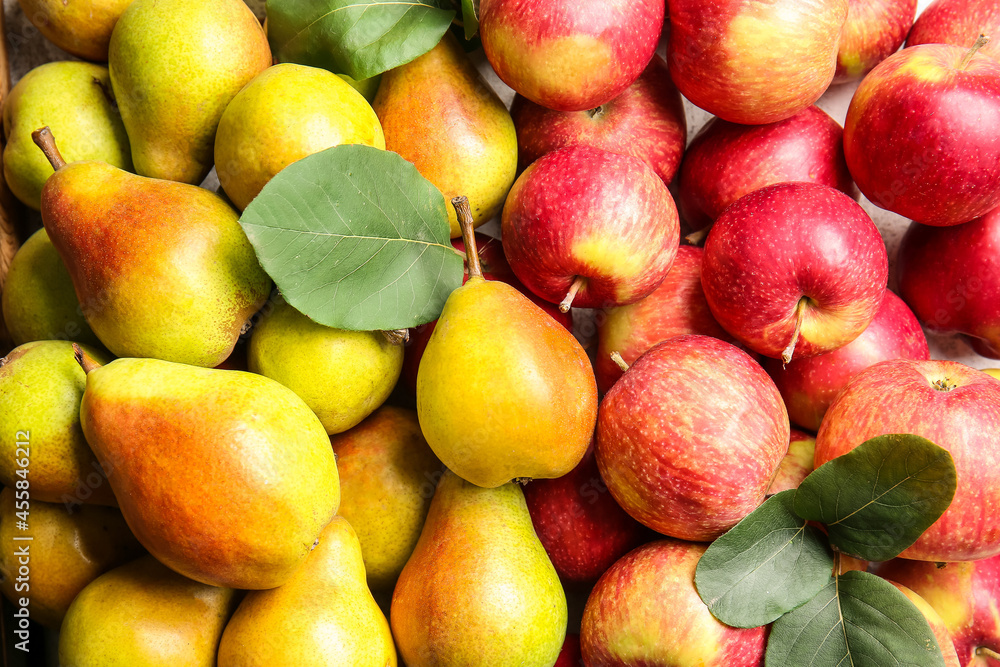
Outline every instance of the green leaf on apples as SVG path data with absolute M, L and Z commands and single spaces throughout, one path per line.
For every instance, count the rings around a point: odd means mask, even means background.
M 290 62 L 327 69 L 334 72 L 346 74 L 357 80 L 366 79 L 408 62 L 432 49 L 441 39 L 456 14 L 447 0 L 266 0 L 267 35 L 276 62 Z
M 461 0 L 462 14 L 462 20 L 464 29 L 465 39 L 470 40 L 477 34 L 479 23 L 479 10 L 480 0 Z
M 836 577 L 807 603 L 776 620 L 772 625 L 765 656 L 765 667 L 944 667 L 944 660 L 939 646 L 924 616 L 905 596 L 889 582 L 866 572 L 850 571 Z
M 352 330 L 391 330 L 411 327 L 437 319 L 449 294 L 463 282 L 463 259 L 450 244 L 450 229 L 443 194 L 398 154 L 362 145 L 338 145 L 294 162 L 276 175 L 244 211 L 239 221 L 257 254 L 259 262 L 291 305 L 321 325 Z
M 894 558 L 910 545 L 943 514 L 951 502 L 957 486 L 957 476 L 953 460 L 948 451 L 919 436 L 908 434 L 891 434 L 872 438 L 851 451 L 824 464 L 807 476 L 797 489 L 794 499 L 794 511 L 803 518 L 826 524 L 831 545 L 838 550 L 865 560 L 882 561 Z
M 792 507 L 794 489 L 775 494 L 730 530 L 712 543 L 699 561 L 694 581 L 699 594 L 714 616 L 722 622 L 735 627 L 752 628 L 767 624 L 808 601 L 831 580 L 833 565 L 833 554 L 822 532 L 796 515 Z

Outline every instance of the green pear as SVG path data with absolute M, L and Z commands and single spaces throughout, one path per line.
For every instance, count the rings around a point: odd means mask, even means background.
M 10 265 L 2 293 L 3 320 L 15 345 L 41 340 L 70 340 L 94 346 L 102 345 L 87 323 L 75 293 L 71 277 L 44 228 L 33 234 L 16 253 Z
M 437 487 L 421 536 L 394 589 L 391 608 L 391 626 L 401 658 L 410 667 L 436 665 L 550 667 L 557 660 L 567 628 L 567 600 L 557 574 L 535 533 L 520 487 L 513 483 L 490 489 L 478 488 L 447 471 Z
M 265 70 L 239 92 L 228 105 L 219 123 L 215 141 L 215 162 L 220 184 L 238 209 L 243 210 L 272 177 L 289 164 L 309 155 L 339 144 L 361 144 L 385 149 L 385 141 L 379 121 L 367 100 L 346 81 L 326 70 L 285 62 Z
M 14 195 L 28 206 L 36 210 L 40 207 L 40 195 L 43 184 L 53 172 L 52 166 L 34 144 L 31 135 L 38 127 L 47 126 L 64 139 L 60 148 L 68 161 L 101 160 L 125 170 L 132 170 L 129 140 L 112 96 L 108 68 L 96 64 L 66 61 L 48 63 L 32 69 L 13 88 L 3 104 L 3 127 L 7 142 L 3 155 L 4 178 Z
M 381 74 L 376 75 L 366 79 L 360 80 L 356 80 L 345 74 L 338 74 L 338 76 L 355 88 L 367 101 L 372 102 L 377 94 L 381 79 Z
M 401 373 L 403 358 L 403 345 L 391 341 L 381 332 L 349 331 L 323 326 L 313 321 L 285 302 L 281 302 L 254 327 L 248 348 L 248 369 L 275 380 L 298 394 L 317 415 L 329 434 L 340 433 L 358 424 L 388 398 Z
M 88 0 L 84 2 L 71 2 L 67 0 L 17 0 L 24 14 L 47 39 L 60 48 L 78 57 L 93 61 L 106 62 L 108 57 L 108 46 L 115 23 L 132 0 Z
M 151 557 L 147 556 L 116 568 L 100 576 L 83 589 L 70 606 L 62 625 L 59 637 L 59 665 L 77 667 L 215 667 L 217 646 L 226 624 L 238 602 L 237 591 L 194 582 L 172 571 Z
M 94 332 L 109 350 L 120 357 L 149 357 L 208 367 L 215 366 L 227 358 L 252 315 L 265 303 L 271 285 L 238 221 L 238 214 L 220 196 L 196 186 L 134 175 L 97 160 L 65 164 L 45 128 L 36 135 L 56 170 L 43 187 L 41 215 L 51 240 L 68 269 L 83 313 Z
M 133 161 L 138 174 L 194 184 L 200 183 L 212 168 L 216 128 L 225 108 L 242 87 L 272 63 L 270 49 L 261 24 L 242 0 L 135 0 L 125 11 L 115 26 L 109 46 L 110 78 L 131 144 Z
M 213 585 L 247 589 L 264 589 L 282 585 L 304 561 L 319 534 L 337 511 L 340 495 L 335 458 L 324 429 L 310 409 L 291 391 L 270 379 L 249 372 L 201 368 L 153 359 L 119 359 L 101 367 L 81 353 L 77 358 L 88 374 L 80 411 L 82 430 L 102 466 L 112 471 L 108 478 L 126 521 L 142 545 L 160 561 L 189 578 Z
M 372 104 L 385 132 L 386 149 L 397 153 L 414 164 L 422 175 L 441 190 L 447 200 L 460 195 L 466 196 L 470 202 L 474 227 L 483 224 L 499 213 L 507 193 L 514 181 L 517 163 L 517 142 L 513 122 L 504 104 L 481 76 L 453 35 L 447 32 L 434 49 L 410 62 L 383 73 L 378 92 Z M 461 236 L 461 230 L 454 211 L 449 210 L 452 237 Z
M 287 583 L 275 589 L 249 592 L 227 626 L 219 646 L 218 667 L 396 667 L 397 658 L 389 625 L 367 587 L 360 543 L 350 523 L 338 515 L 323 531 L 315 548 L 302 566 Z

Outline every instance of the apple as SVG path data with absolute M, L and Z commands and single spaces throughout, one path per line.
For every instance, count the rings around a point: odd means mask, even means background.
M 679 221 L 676 207 L 666 186 L 649 165 L 637 158 L 578 144 L 551 152 L 532 163 L 516 180 L 509 193 L 502 212 L 501 233 L 505 254 L 516 275 L 531 291 L 564 309 L 572 305 L 593 308 L 629 304 L 648 295 L 662 282 L 675 257 L 679 242 Z
M 576 633 L 568 632 L 564 640 L 563 646 L 557 659 L 553 667 L 584 667 L 582 659 L 580 644 L 580 636 Z
M 682 217 L 694 229 L 699 229 L 711 223 L 730 205 L 744 195 L 766 186 L 786 181 L 808 181 L 836 188 L 855 198 L 857 193 L 843 156 L 843 130 L 835 120 L 816 106 L 809 106 L 789 118 L 765 125 L 742 125 L 715 118 L 706 123 L 688 147 L 681 165 L 679 203 Z
M 851 450 L 872 437 L 896 432 L 920 435 L 950 452 L 957 471 L 958 487 L 950 506 L 938 520 L 900 555 L 905 558 L 933 561 L 965 561 L 1000 555 L 1000 524 L 994 518 L 1000 503 L 1000 485 L 996 484 L 995 473 L 1000 466 L 1000 450 L 997 446 L 997 434 L 1000 430 L 1000 382 L 982 372 L 954 361 L 921 361 L 898 359 L 878 363 L 859 373 L 837 395 L 827 412 L 817 435 L 815 455 L 816 467 Z
M 607 393 L 599 407 L 596 441 L 596 457 L 600 473 L 616 501 L 635 519 L 662 534 L 693 541 L 711 541 L 728 530 L 760 504 L 789 446 L 789 423 L 783 402 L 771 379 L 747 353 L 726 342 L 704 335 L 683 335 L 661 342 L 639 357 Z
M 940 228 L 912 223 L 901 240 L 897 258 L 897 271 L 900 293 L 920 321 L 931 331 L 943 334 L 961 333 L 967 335 L 978 354 L 1000 360 L 1000 207 L 975 220 L 954 227 Z
M 613 152 L 619 152 L 634 156 L 650 164 L 665 184 L 669 184 L 677 171 L 686 142 L 686 121 L 681 97 L 671 79 L 665 63 L 659 56 L 654 56 L 640 77 L 620 94 L 596 108 L 578 111 L 559 111 L 547 109 L 516 93 L 511 108 L 511 114 L 517 134 L 519 167 L 523 169 L 546 153 L 566 146 L 585 144 Z
M 906 46 L 933 43 L 951 44 L 962 47 L 969 47 L 981 33 L 994 37 L 980 52 L 1000 61 L 1000 4 L 993 0 L 935 0 L 927 5 L 913 25 L 907 38 Z
M 864 78 L 851 100 L 844 127 L 844 153 L 850 172 L 863 194 L 875 205 L 927 225 L 944 226 L 965 223 L 1000 205 L 1000 75 L 1000 62 L 971 49 L 941 44 L 925 44 L 904 49 L 883 61 Z
M 802 182 L 775 184 L 747 194 L 730 206 L 716 221 L 706 239 L 701 280 L 710 309 L 722 327 L 748 348 L 763 355 L 788 360 L 826 353 L 846 344 L 862 333 L 877 313 L 888 279 L 888 262 L 884 242 L 873 222 L 854 199 L 828 186 Z
M 664 0 L 481 0 L 479 7 L 479 33 L 486 57 L 501 80 L 526 98 L 547 108 L 563 111 L 579 111 L 595 108 L 615 98 L 638 78 L 654 54 L 663 25 L 665 7 Z
M 792 428 L 790 434 L 788 451 L 779 464 L 778 470 L 767 491 L 767 495 L 773 495 L 785 490 L 794 489 L 814 470 L 815 437 L 802 431 Z
M 833 351 L 812 357 L 794 360 L 786 365 L 777 360 L 767 359 L 763 366 L 771 376 L 783 398 L 792 422 L 813 432 L 819 428 L 824 414 L 838 392 L 857 373 L 878 362 L 898 358 L 925 360 L 930 358 L 927 340 L 917 319 L 904 302 L 887 289 L 876 314 L 866 329 L 853 341 Z
M 694 582 L 696 566 L 708 546 L 672 539 L 663 539 L 637 548 L 616 562 L 600 579 L 590 594 L 583 612 L 580 635 L 584 664 L 593 667 L 617 665 L 633 665 L 645 667 L 758 667 L 764 663 L 766 627 L 747 629 L 731 627 L 718 621 L 698 595 Z
M 815 102 L 826 91 L 835 73 L 839 39 L 848 11 L 848 0 L 721 0 L 707 3 L 703 0 L 668 0 L 669 38 L 667 46 L 667 58 L 672 78 L 683 95 L 695 105 L 730 122 L 751 125 L 771 123 L 791 117 Z
M 952 636 L 940 615 L 928 602 L 910 588 L 891 580 L 889 582 L 904 594 L 907 598 L 921 613 L 927 621 L 933 633 L 941 651 L 945 667 L 966 667 L 959 660 Z
M 839 46 L 836 73 L 832 83 L 838 84 L 861 79 L 879 63 L 898 50 L 903 43 L 914 21 L 918 0 L 849 0 L 848 14 Z

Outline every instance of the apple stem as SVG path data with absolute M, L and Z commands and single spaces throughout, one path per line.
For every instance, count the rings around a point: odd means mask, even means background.
M 620 369 L 623 373 L 628 371 L 630 367 L 617 350 L 610 353 L 610 356 L 612 360 Z
M 459 196 L 452 199 L 451 202 L 455 210 L 461 228 L 463 240 L 466 247 L 466 255 L 468 262 L 468 271 L 470 279 L 474 277 L 483 278 L 483 274 L 475 239 L 473 222 L 467 196 Z
M 703 228 L 689 234 L 684 237 L 685 241 L 690 244 L 696 246 L 702 243 L 707 237 L 711 228 L 714 223 L 711 223 Z
M 800 335 L 802 322 L 804 318 L 805 308 L 808 298 L 803 296 L 798 302 L 796 308 L 796 318 L 795 325 L 790 343 L 784 350 L 781 357 L 783 364 L 788 364 L 791 360 Z
M 86 375 L 102 366 L 99 363 L 91 357 L 77 344 L 73 342 L 72 347 L 74 354 L 74 358 L 84 371 Z
M 980 34 L 968 52 L 964 56 L 959 65 L 959 69 L 965 70 L 971 61 L 976 52 L 986 45 L 990 41 L 990 37 L 984 34 Z
M 991 658 L 995 660 L 1000 660 L 1000 653 L 989 648 L 980 646 L 976 648 L 975 653 L 975 657 L 986 657 Z
M 61 155 L 57 147 L 53 136 L 48 126 L 45 126 L 32 132 L 32 138 L 34 142 L 43 152 L 53 168 L 56 172 L 67 164 Z
M 602 105 L 594 108 L 587 111 L 590 118 L 593 118 L 598 115 L 602 113 L 603 109 Z
M 586 278 L 578 275 L 575 278 L 562 302 L 559 305 L 560 312 L 565 313 L 569 311 L 577 294 L 586 282 Z

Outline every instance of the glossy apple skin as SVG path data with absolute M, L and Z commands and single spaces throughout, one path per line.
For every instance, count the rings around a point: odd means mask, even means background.
M 798 302 L 807 296 L 800 334 L 792 359 L 804 358 L 835 350 L 861 334 L 877 313 L 888 279 L 888 261 L 885 246 L 877 228 L 858 203 L 838 190 L 813 183 L 780 183 L 753 192 L 736 201 L 716 221 L 706 239 L 701 280 L 710 309 L 722 327 L 751 350 L 778 359 L 793 337 Z
M 970 49 L 940 44 L 925 44 L 905 49 L 884 60 L 863 79 L 852 99 L 845 122 L 844 137 L 845 156 L 850 172 L 862 192 L 875 205 L 927 225 L 948 226 L 973 220 L 1000 205 L 1000 116 L 1000 62 L 976 52 L 963 70 L 958 67 Z
M 938 613 L 951 636 L 960 663 L 965 667 L 1000 667 L 1000 661 L 982 657 L 974 660 L 976 648 L 983 647 L 1000 652 L 1000 610 L 997 605 L 1000 598 L 1000 556 L 970 562 L 952 562 L 940 567 L 938 563 L 916 561 L 899 558 L 873 565 L 872 572 L 886 579 L 902 584 L 917 593 Z
M 793 428 L 790 431 L 788 451 L 781 461 L 778 470 L 767 491 L 767 495 L 773 495 L 782 491 L 796 488 L 814 469 L 815 436 Z
M 796 359 L 784 366 L 780 360 L 768 359 L 764 361 L 764 367 L 783 396 L 791 422 L 811 431 L 818 431 L 824 414 L 838 392 L 857 373 L 878 362 L 899 358 L 925 360 L 930 359 L 927 341 L 919 322 L 904 301 L 887 289 L 878 310 L 868 327 L 853 341 L 831 352 L 803 359 Z
M 665 62 L 655 55 L 640 77 L 616 97 L 594 109 L 578 111 L 558 111 L 545 108 L 518 94 L 514 98 L 510 111 L 517 132 L 519 169 L 522 170 L 546 153 L 567 146 L 585 144 L 608 151 L 628 154 L 646 161 L 667 185 L 671 182 L 679 166 L 686 142 L 686 120 L 681 97 L 670 77 Z
M 950 44 L 961 47 L 970 48 L 980 33 L 992 36 L 992 41 L 981 48 L 980 53 L 1000 60 L 1000 4 L 993 0 L 935 0 L 928 4 L 914 23 L 907 38 L 906 46 L 934 43 Z
M 671 194 L 652 168 L 640 159 L 580 145 L 552 151 L 530 165 L 517 179 L 509 193 L 502 212 L 502 236 L 505 254 L 515 274 L 532 292 L 553 303 L 561 303 L 578 275 L 587 279 L 573 301 L 574 306 L 593 308 L 629 304 L 648 295 L 662 282 L 674 260 L 679 243 L 679 218 Z
M 944 334 L 962 333 L 968 336 L 978 354 L 1000 360 L 1000 208 L 965 224 L 944 228 L 938 228 L 912 223 L 901 241 L 897 258 L 897 271 L 900 293 L 920 321 L 931 331 Z
M 837 67 L 833 83 L 838 84 L 861 79 L 880 62 L 897 51 L 906 39 L 915 17 L 918 0 L 849 0 L 848 14 L 839 45 Z
M 641 546 L 620 559 L 602 576 L 589 596 L 583 614 L 580 634 L 583 659 L 587 667 L 692 667 L 758 667 L 764 663 L 766 628 L 741 629 L 728 626 L 715 619 L 700 598 L 694 585 L 695 566 L 708 545 L 665 539 Z
M 684 335 L 659 343 L 640 357 L 605 396 L 599 407 L 596 444 L 597 466 L 613 497 L 633 518 L 662 534 L 693 541 L 712 541 L 760 505 L 789 445 L 789 424 L 784 405 L 770 378 L 748 354 L 728 343 L 708 336 Z
M 801 181 L 823 184 L 837 189 L 854 198 L 857 194 L 843 155 L 843 130 L 835 120 L 816 106 L 809 106 L 788 119 L 765 125 L 742 125 L 715 118 L 706 123 L 687 149 L 681 166 L 679 203 L 682 216 L 693 229 L 700 229 L 713 221 L 730 205 L 744 195 L 766 186 L 782 182 Z
M 757 125 L 776 122 L 792 116 L 815 102 L 829 86 L 834 75 L 840 34 L 847 16 L 848 0 L 723 0 L 708 3 L 703 0 L 668 0 L 670 34 L 667 59 L 672 77 L 682 94 L 697 106 L 728 121 L 748 125 Z
M 912 433 L 928 439 L 951 453 L 957 470 L 958 488 L 948 509 L 918 540 L 900 555 L 905 558 L 932 561 L 964 561 L 991 557 L 1000 553 L 1000 522 L 996 522 L 996 511 L 1000 504 L 1000 486 L 996 482 L 996 472 L 1000 467 L 998 436 L 1000 432 L 1000 382 L 980 371 L 953 361 L 920 361 L 897 359 L 876 364 L 856 375 L 837 396 L 827 411 L 817 436 L 815 455 L 816 467 L 851 450 L 872 437 L 895 433 Z
M 578 111 L 595 108 L 616 97 L 638 78 L 654 54 L 663 25 L 665 0 L 482 0 L 479 7 L 479 32 L 486 57 L 502 81 L 523 96 L 547 108 L 563 111 Z

